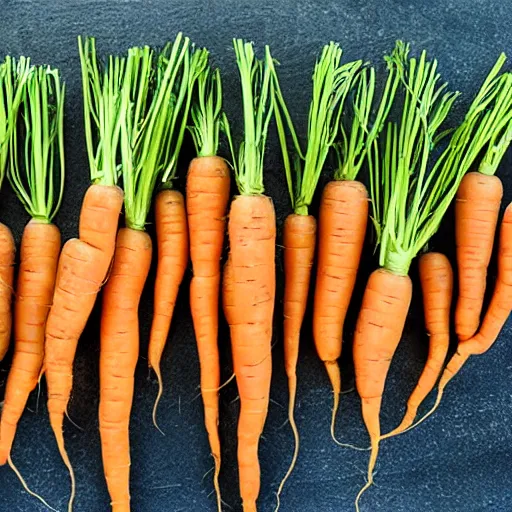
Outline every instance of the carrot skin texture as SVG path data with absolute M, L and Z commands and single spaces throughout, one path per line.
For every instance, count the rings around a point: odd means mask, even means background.
M 158 193 L 155 200 L 155 217 L 157 240 L 157 264 L 154 294 L 154 310 L 148 350 L 148 364 L 155 372 L 161 385 L 160 362 L 169 332 L 180 284 L 183 279 L 188 262 L 189 253 L 188 234 L 185 206 L 183 195 L 178 191 L 167 189 Z
M 11 336 L 12 322 L 12 312 L 11 308 L 12 304 L 13 284 L 14 277 L 15 245 L 11 230 L 5 225 L 0 222 L 0 361 L 2 361 L 8 350 Z
M 224 297 L 232 300 L 232 304 L 226 304 L 226 316 L 230 327 L 234 367 L 240 399 L 240 413 L 238 427 L 238 457 L 240 488 L 244 512 L 255 512 L 260 486 L 260 470 L 258 458 L 258 445 L 267 415 L 272 367 L 271 350 L 272 327 L 275 293 L 275 239 L 276 235 L 275 214 L 271 199 L 265 196 L 236 196 L 231 205 L 228 227 L 230 246 L 227 274 L 228 283 L 233 287 Z
M 361 309 L 358 317 L 354 339 L 353 355 L 357 390 L 361 398 L 363 419 L 371 440 L 371 453 L 368 471 L 368 483 L 372 482 L 373 469 L 377 458 L 380 438 L 380 411 L 385 382 L 392 358 L 402 335 L 412 295 L 412 282 L 408 276 L 399 276 L 381 268 L 371 274 L 364 293 Z
M 14 309 L 14 335 L 15 343 L 13 359 L 7 381 L 0 425 L 0 465 L 5 464 L 10 453 L 18 422 L 24 411 L 29 395 L 37 385 L 43 365 L 45 324 L 51 304 L 54 289 L 57 266 L 61 245 L 60 230 L 53 224 L 42 223 L 32 220 L 25 227 L 21 242 L 20 261 Z
M 317 352 L 320 358 L 324 363 L 332 385 L 336 404 L 341 391 L 341 378 L 338 362 L 342 349 L 343 326 L 353 291 L 359 266 L 362 249 L 365 237 L 368 215 L 368 194 L 364 185 L 356 181 L 332 181 L 324 188 L 320 206 L 318 228 L 318 260 L 313 313 L 313 335 Z
M 453 272 L 450 262 L 446 256 L 440 253 L 431 252 L 423 255 L 419 258 L 419 271 L 423 297 L 425 324 L 429 337 L 429 352 L 425 366 L 416 386 L 408 400 L 406 413 L 400 425 L 384 437 L 390 437 L 402 432 L 412 425 L 420 405 L 434 387 L 443 367 L 449 347 L 450 331 L 450 313 L 453 285 Z
M 80 216 L 79 235 L 83 238 L 67 240 L 59 257 L 53 302 L 46 322 L 44 367 L 48 390 L 48 408 L 51 424 L 61 456 L 71 473 L 71 466 L 64 445 L 63 430 L 63 420 L 71 394 L 73 373 L 73 363 L 79 338 L 82 333 L 95 302 L 97 294 L 105 282 L 114 252 L 118 221 L 123 202 L 123 193 L 120 188 L 100 185 L 91 185 L 85 195 Z
M 211 451 L 215 464 L 214 483 L 216 490 L 219 511 L 222 506 L 218 481 L 221 461 L 221 450 L 218 429 L 219 417 L 218 390 L 220 386 L 220 360 L 218 346 L 218 317 L 220 282 L 221 278 L 220 267 L 226 224 L 226 215 L 230 192 L 230 173 L 225 160 L 216 156 L 195 158 L 190 164 L 187 177 L 186 194 L 187 218 L 189 231 L 190 251 L 193 275 L 190 286 L 190 304 L 200 364 L 201 384 L 201 391 L 204 407 L 205 424 Z
M 148 233 L 123 227 L 118 233 L 114 259 L 109 279 L 103 292 L 101 323 L 100 376 L 99 424 L 101 441 L 103 465 L 113 512 L 130 512 L 130 495 L 129 488 L 130 466 L 129 422 L 134 390 L 134 374 L 139 352 L 139 328 L 138 311 L 140 299 L 151 263 L 152 245 Z
M 487 269 L 490 261 L 503 191 L 503 187 L 501 181 L 498 177 L 485 175 L 477 172 L 470 172 L 465 175 L 457 193 L 455 210 L 456 224 L 456 234 L 457 260 L 459 276 L 459 292 L 457 300 L 455 315 L 455 327 L 459 340 L 463 341 L 472 337 L 478 329 L 486 285 Z

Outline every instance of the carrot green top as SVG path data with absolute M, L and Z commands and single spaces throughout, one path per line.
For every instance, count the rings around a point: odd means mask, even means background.
M 85 136 L 90 169 L 91 181 L 96 184 L 111 185 L 116 185 L 119 177 L 119 171 L 117 157 L 119 150 L 121 106 L 121 92 L 127 58 L 110 56 L 105 70 L 101 70 L 96 55 L 96 48 L 95 39 L 90 37 L 85 38 L 85 43 L 80 36 L 78 41 L 81 64 L 84 105 Z
M 156 63 L 152 52 L 149 47 L 129 49 L 126 65 L 126 76 L 122 89 L 122 102 L 120 125 L 121 164 L 125 197 L 125 216 L 127 226 L 134 229 L 144 230 L 154 190 L 159 178 L 171 185 L 175 173 L 179 154 L 187 120 L 193 82 L 205 64 L 207 56 L 202 49 L 191 54 L 189 38 L 184 38 L 180 32 L 172 45 L 168 44 L 159 55 Z M 153 91 L 152 83 L 156 84 Z
M 272 59 L 269 47 L 265 46 L 265 60 L 255 58 L 253 44 L 236 38 L 233 43 L 239 71 L 242 91 L 244 130 L 244 139 L 240 144 L 237 158 L 235 153 L 229 125 L 224 114 L 222 124 L 227 136 L 233 158 L 233 164 L 237 185 L 241 195 L 258 195 L 264 193 L 263 172 L 264 153 L 269 124 L 272 116 L 271 90 L 272 86 L 271 73 L 271 63 Z
M 394 51 L 387 59 L 389 67 L 394 67 L 400 76 L 403 105 L 401 118 L 398 123 L 389 123 L 382 145 L 383 153 L 379 156 L 379 147 L 375 142 L 369 155 L 373 217 L 380 245 L 380 265 L 397 274 L 406 275 L 412 260 L 435 233 L 454 196 L 465 173 L 472 167 L 479 156 L 483 155 L 480 169 L 495 169 L 512 136 L 512 111 L 510 74 L 498 75 L 505 58 L 500 57 L 479 91 L 460 126 L 454 131 L 446 148 L 428 173 L 428 167 L 431 151 L 450 131 L 438 132 L 459 93 L 444 92 L 447 84 L 438 85 L 437 61 L 428 61 L 424 51 L 419 60 L 408 57 L 409 46 L 399 41 Z
M 33 70 L 30 64 L 30 59 L 23 57 L 19 59 L 18 63 L 8 55 L 4 62 L 0 64 L 0 188 L 3 182 L 9 157 L 9 140 L 12 134 L 15 129 L 18 117 L 18 111 L 23 97 L 25 84 Z
M 270 61 L 274 86 L 273 91 L 274 112 L 292 206 L 296 214 L 307 215 L 327 156 L 337 137 L 344 102 L 354 83 L 363 63 L 360 60 L 341 65 L 342 49 L 336 44 L 332 42 L 323 48 L 322 54 L 315 64 L 312 80 L 313 84 L 312 99 L 310 103 L 306 153 L 301 149 L 292 120 L 283 97 L 275 68 Z M 288 153 L 283 116 L 290 133 L 296 154 L 293 174 Z
M 39 66 L 32 71 L 25 82 L 24 77 L 24 65 L 16 73 L 15 84 L 23 90 L 20 120 L 10 136 L 10 168 L 8 176 L 14 190 L 31 217 L 41 222 L 50 223 L 60 207 L 64 189 L 65 167 L 63 130 L 65 86 L 60 80 L 58 70 L 47 67 Z
M 217 154 L 221 121 L 222 105 L 222 86 L 220 72 L 218 69 L 213 70 L 208 64 L 198 77 L 195 93 L 191 109 L 191 114 L 192 124 L 187 127 L 191 133 L 198 157 L 213 156 Z

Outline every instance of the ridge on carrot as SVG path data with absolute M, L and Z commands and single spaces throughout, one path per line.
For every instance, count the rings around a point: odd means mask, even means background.
M 296 371 L 299 349 L 300 332 L 306 308 L 316 243 L 316 219 L 308 212 L 329 151 L 335 142 L 345 101 L 363 65 L 362 60 L 341 64 L 342 49 L 333 42 L 323 48 L 322 52 L 315 65 L 312 80 L 313 84 L 312 97 L 309 114 L 306 152 L 302 149 L 280 88 L 276 70 L 271 60 L 274 87 L 273 96 L 274 112 L 293 213 L 287 216 L 284 224 L 283 235 L 285 277 L 284 300 L 284 343 L 285 367 L 288 379 L 289 397 L 288 417 L 294 437 L 295 447 L 289 468 L 278 488 L 276 512 L 280 505 L 280 495 L 286 481 L 293 471 L 299 452 L 299 433 L 295 422 L 294 413 L 297 389 L 297 380 Z M 293 161 L 293 171 L 288 150 L 286 128 L 288 128 L 296 155 Z
M 429 156 L 439 137 L 438 132 L 458 94 L 446 91 L 446 84 L 439 85 L 440 76 L 437 70 L 437 60 L 429 61 L 424 50 L 419 59 L 409 57 L 409 46 L 399 40 L 392 53 L 386 57 L 387 64 L 400 78 L 399 92 L 403 100 L 401 116 L 399 122 L 389 122 L 384 138 L 384 155 L 380 156 L 377 141 L 369 153 L 373 216 L 380 246 L 379 255 L 379 268 L 370 275 L 364 294 L 361 309 L 357 320 L 353 351 L 357 391 L 361 398 L 363 419 L 371 440 L 371 452 L 368 468 L 367 482 L 358 494 L 355 507 L 358 511 L 361 495 L 373 484 L 373 471 L 379 450 L 380 432 L 380 410 L 386 378 L 392 358 L 400 340 L 411 300 L 412 284 L 408 274 L 413 259 L 437 230 L 448 205 L 445 197 L 450 191 L 450 181 L 436 166 L 428 173 Z M 428 194 L 433 190 L 437 191 L 435 195 Z
M 260 488 L 260 470 L 258 456 L 258 447 L 268 409 L 272 367 L 271 346 L 276 281 L 275 276 L 275 249 L 276 227 L 275 214 L 272 200 L 264 194 L 263 182 L 265 145 L 273 109 L 272 98 L 272 59 L 269 47 L 265 46 L 265 60 L 255 58 L 253 44 L 237 38 L 233 43 L 241 81 L 244 125 L 244 136 L 236 156 L 230 130 L 225 115 L 223 122 L 233 157 L 233 166 L 239 194 L 232 201 L 228 220 L 229 254 L 224 270 L 223 289 L 223 307 L 230 328 L 234 368 L 240 399 L 240 412 L 238 424 L 238 459 L 240 490 L 244 512 L 257 512 L 256 503 Z
M 51 222 L 59 209 L 64 191 L 65 166 L 64 149 L 64 109 L 65 85 L 61 83 L 58 70 L 37 66 L 30 74 L 23 86 L 23 96 L 17 128 L 12 131 L 9 141 L 9 168 L 8 177 L 14 191 L 31 218 L 22 234 L 20 262 L 14 309 L 15 314 L 14 331 L 15 346 L 12 364 L 8 376 L 0 426 L 0 464 L 4 464 L 9 457 L 18 422 L 24 411 L 29 395 L 38 383 L 42 368 L 44 352 L 44 330 L 53 295 L 58 259 L 61 247 L 60 230 Z M 17 82 L 24 77 L 17 72 Z
M 155 372 L 158 382 L 158 392 L 153 409 L 153 424 L 159 429 L 156 416 L 159 402 L 163 392 L 163 383 L 160 366 L 161 359 L 168 336 L 178 293 L 188 263 L 189 251 L 187 220 L 184 198 L 181 192 L 173 189 L 173 183 L 177 170 L 178 159 L 187 126 L 192 100 L 192 94 L 195 84 L 207 65 L 209 52 L 205 49 L 196 49 L 190 51 L 188 38 L 186 52 L 179 80 L 175 81 L 164 106 L 167 110 L 167 132 L 165 136 L 165 150 L 162 158 L 165 166 L 159 176 L 160 190 L 155 197 L 155 218 L 157 241 L 157 264 L 154 294 L 154 309 L 148 351 L 148 365 Z M 175 51 L 165 50 L 162 59 L 172 59 Z
M 459 218 L 467 230 L 472 223 L 477 228 L 473 233 L 473 241 L 466 246 L 470 256 L 481 249 L 487 251 L 489 247 L 484 247 L 483 238 L 492 246 L 494 235 L 494 229 L 490 237 L 479 229 L 487 221 L 476 217 L 492 212 L 495 208 L 481 208 L 485 190 L 481 189 L 478 198 L 473 197 L 470 203 L 462 199 L 461 188 L 466 189 L 470 182 L 478 181 L 483 174 L 493 175 L 510 143 L 512 135 L 512 77 L 510 73 L 499 74 L 506 57 L 502 54 L 494 65 L 471 104 L 463 121 L 453 134 L 447 147 L 436 164 L 443 177 L 439 184 L 446 180 L 445 186 L 447 191 L 443 205 L 451 202 L 456 193 L 456 222 Z M 400 425 L 381 438 L 384 439 L 404 432 L 411 427 L 415 419 L 417 410 L 434 386 L 444 364 L 448 347 L 447 341 L 442 338 L 430 339 L 431 348 L 425 367 L 426 376 L 422 375 L 408 401 L 407 410 Z M 433 344 L 441 340 L 442 349 L 434 354 Z M 469 217 L 463 218 L 460 213 L 464 207 L 474 221 L 469 222 Z M 444 295 L 445 306 L 449 308 L 449 301 Z M 468 172 L 476 167 L 479 172 Z M 429 314 L 425 305 L 425 315 Z M 431 195 L 437 193 L 433 188 Z M 449 310 L 442 314 L 448 315 Z
M 18 119 L 18 111 L 24 95 L 26 83 L 33 70 L 29 58 L 21 57 L 17 63 L 13 58 L 8 55 L 0 65 L 0 189 L 4 179 L 10 154 L 10 146 L 9 142 L 11 135 L 15 130 Z M 4 358 L 8 350 L 11 336 L 12 320 L 12 313 L 11 309 L 13 288 L 15 252 L 16 250 L 14 240 L 10 229 L 0 222 L 0 362 Z
M 134 47 L 128 51 L 122 97 L 120 143 L 125 213 L 125 227 L 118 232 L 113 264 L 103 295 L 101 326 L 99 419 L 104 470 L 114 512 L 130 511 L 130 493 L 129 489 L 130 471 L 129 424 L 134 388 L 134 376 L 139 350 L 138 306 L 151 263 L 152 242 L 145 229 L 154 191 L 158 181 L 169 166 L 169 140 L 176 124 L 183 122 L 175 110 L 175 94 L 183 96 L 187 94 L 190 52 L 189 41 L 180 32 L 172 45 L 167 45 L 159 56 L 156 65 L 152 50 L 148 47 Z M 154 81 L 155 68 L 159 74 Z M 155 91 L 151 86 L 156 81 Z
M 219 482 L 219 475 L 221 467 L 221 449 L 218 429 L 219 415 L 220 363 L 218 344 L 218 315 L 221 272 L 220 262 L 222 254 L 226 224 L 226 215 L 230 192 L 230 172 L 226 161 L 217 155 L 222 116 L 222 87 L 220 71 L 207 65 L 198 77 L 191 107 L 191 123 L 188 128 L 193 138 L 197 155 L 190 163 L 187 176 L 186 193 L 187 220 L 193 276 L 190 285 L 190 304 L 200 364 L 201 391 L 204 407 L 204 419 L 212 456 L 215 464 L 213 479 L 218 511 L 223 510 Z
M 84 197 L 79 222 L 79 237 L 68 240 L 64 245 L 59 258 L 53 301 L 47 318 L 45 334 L 45 351 L 43 367 L 48 387 L 48 408 L 51 426 L 55 436 L 60 454 L 69 472 L 71 483 L 71 492 L 68 504 L 68 511 L 72 510 L 75 493 L 75 478 L 72 466 L 65 448 L 63 429 L 64 416 L 67 412 L 73 381 L 73 364 L 78 342 L 95 303 L 97 295 L 107 279 L 114 252 L 118 222 L 123 200 L 122 190 L 117 186 L 119 172 L 118 159 L 122 111 L 121 92 L 126 62 L 124 57 L 110 57 L 106 69 L 102 70 L 96 56 L 95 38 L 78 38 L 81 66 L 84 103 L 85 136 L 90 172 L 91 184 Z

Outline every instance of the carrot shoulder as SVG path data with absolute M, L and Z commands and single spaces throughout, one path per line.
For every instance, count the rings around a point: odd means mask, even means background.
M 4 358 L 9 346 L 11 336 L 12 320 L 12 313 L 11 309 L 13 290 L 15 247 L 14 239 L 10 230 L 6 225 L 0 223 L 0 362 Z

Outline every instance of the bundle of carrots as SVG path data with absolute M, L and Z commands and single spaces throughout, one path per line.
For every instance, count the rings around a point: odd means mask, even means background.
M 139 305 L 152 262 L 152 241 L 146 229 L 152 204 L 155 208 L 157 262 L 148 361 L 159 383 L 152 418 L 157 429 L 157 409 L 164 392 L 161 362 L 178 294 L 191 255 L 190 305 L 200 364 L 205 427 L 214 461 L 213 484 L 218 512 L 222 510 L 220 483 L 219 391 L 221 386 L 219 343 L 219 296 L 230 331 L 235 376 L 239 392 L 238 459 L 240 492 L 244 512 L 256 512 L 260 488 L 259 442 L 266 420 L 270 396 L 274 304 L 276 297 L 276 220 L 272 199 L 264 193 L 265 150 L 270 122 L 274 116 L 292 210 L 284 222 L 284 360 L 289 392 L 288 416 L 295 442 L 291 463 L 277 490 L 277 511 L 283 489 L 297 462 L 300 436 L 295 420 L 299 344 L 317 245 L 318 249 L 313 311 L 313 337 L 319 357 L 324 364 L 334 393 L 330 435 L 338 443 L 334 431 L 341 390 L 340 358 L 345 321 L 359 267 L 370 203 L 380 263 L 367 282 L 354 336 L 354 366 L 363 419 L 372 443 L 366 483 L 356 497 L 356 510 L 363 493 L 371 486 L 381 440 L 410 430 L 431 415 L 439 405 L 446 385 L 472 355 L 482 354 L 494 344 L 512 308 L 512 205 L 507 206 L 500 228 L 497 278 L 488 308 L 481 319 L 487 276 L 504 188 L 495 173 L 512 139 L 512 72 L 502 72 L 506 56 L 500 55 L 456 130 L 442 129 L 458 96 L 441 83 L 436 60 L 409 56 L 409 46 L 400 40 L 386 59 L 388 73 L 380 99 L 376 101 L 376 70 L 359 60 L 342 64 L 342 49 L 333 42 L 324 47 L 314 67 L 306 144 L 301 144 L 282 92 L 276 66 L 267 45 L 263 59 L 256 58 L 252 42 L 233 40 L 241 85 L 244 135 L 237 149 L 223 105 L 220 70 L 211 68 L 207 49 L 197 49 L 181 33 L 158 53 L 147 46 L 130 48 L 124 57 L 110 57 L 104 67 L 97 58 L 94 38 L 78 39 L 84 99 L 85 135 L 91 183 L 84 197 L 79 222 L 79 238 L 68 240 L 61 251 L 60 231 L 52 222 L 61 205 L 64 188 L 64 87 L 57 70 L 7 58 L 0 65 L 0 186 L 5 175 L 31 219 L 23 232 L 14 306 L 14 352 L 0 422 L 0 466 L 8 462 L 30 494 L 47 503 L 28 488 L 10 458 L 14 437 L 29 396 L 44 374 L 47 378 L 49 419 L 72 485 L 67 510 L 72 511 L 75 495 L 75 475 L 65 447 L 63 425 L 72 391 L 74 358 L 78 342 L 102 287 L 99 424 L 104 472 L 113 512 L 130 511 L 130 420 L 139 350 Z M 430 352 L 399 426 L 382 436 L 380 412 L 388 370 L 404 329 L 413 291 L 409 268 L 417 255 Z M 9 347 L 15 248 L 11 231 L 0 223 L 0 361 Z M 450 311 L 454 290 L 454 273 L 447 256 L 427 249 L 453 199 L 455 208 L 458 290 L 455 317 L 458 349 L 445 366 L 450 340 Z M 187 168 L 186 199 L 175 187 L 180 153 L 188 129 L 198 153 Z M 318 224 L 310 208 L 330 152 L 337 158 L 334 178 L 321 193 Z M 219 154 L 220 132 L 226 133 L 238 193 L 230 203 L 230 168 Z M 430 411 L 415 423 L 417 412 L 438 381 L 437 399 Z M 221 281 L 221 261 L 227 224 L 229 252 Z M 369 169 L 369 193 L 358 177 L 366 161 Z M 124 227 L 118 229 L 119 217 L 124 204 Z

